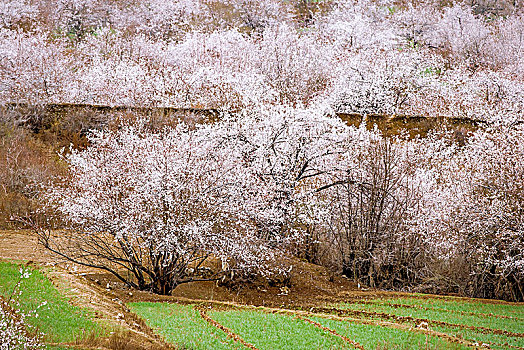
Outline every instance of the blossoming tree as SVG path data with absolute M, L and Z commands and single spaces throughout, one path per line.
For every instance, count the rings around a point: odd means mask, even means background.
M 84 151 L 75 151 L 64 157 L 70 166 L 71 179 L 49 191 L 47 199 L 57 214 L 65 218 L 67 230 L 56 237 L 49 231 L 42 231 L 40 237 L 46 247 L 74 262 L 108 271 L 131 287 L 167 295 L 179 284 L 199 280 L 213 280 L 234 269 L 262 269 L 271 252 L 256 238 L 251 223 L 241 220 L 231 211 L 232 191 L 228 177 L 233 166 L 226 157 L 221 157 L 214 151 L 212 142 L 181 124 L 176 127 L 155 133 L 149 132 L 142 127 L 128 127 L 116 132 L 99 132 L 91 137 L 92 146 Z M 229 262 L 211 270 L 209 262 L 210 257 Z

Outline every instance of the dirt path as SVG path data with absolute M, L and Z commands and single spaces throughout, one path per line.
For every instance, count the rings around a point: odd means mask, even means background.
M 60 267 L 40 269 L 56 287 L 68 298 L 70 303 L 77 306 L 91 309 L 94 313 L 94 319 L 102 324 L 114 326 L 121 331 L 110 337 L 94 339 L 79 340 L 76 344 L 85 347 L 95 343 L 98 348 L 103 347 L 114 348 L 115 344 L 124 342 L 134 346 L 137 349 L 168 349 L 172 348 L 169 344 L 165 343 L 142 319 L 128 309 L 123 302 L 118 299 L 111 291 L 105 289 L 93 283 L 84 277 L 76 275 Z

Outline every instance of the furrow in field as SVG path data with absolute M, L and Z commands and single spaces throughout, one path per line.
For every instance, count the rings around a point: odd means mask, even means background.
M 514 306 L 522 303 L 493 299 L 478 298 L 455 296 L 431 294 L 421 294 L 405 292 L 375 291 L 361 291 L 344 291 L 338 294 L 340 297 L 344 297 L 347 299 L 366 299 L 371 296 L 378 299 L 387 299 L 404 298 L 415 299 L 425 301 L 430 300 L 453 301 L 463 303 L 479 303 L 497 305 L 503 305 Z
M 480 349 L 490 349 L 481 345 L 476 345 L 472 342 L 449 334 L 428 329 L 419 327 L 414 327 L 399 323 L 380 320 L 374 320 L 363 318 L 356 318 L 338 315 L 329 312 L 325 313 L 318 311 L 321 308 L 313 308 L 309 311 L 288 309 L 259 306 L 236 304 L 238 303 L 212 300 L 203 300 L 178 297 L 177 300 L 182 303 L 218 306 L 222 307 L 238 309 L 244 309 L 279 314 L 284 314 L 294 316 L 317 317 L 339 321 L 378 326 L 404 330 L 413 332 L 417 332 L 440 338 L 446 341 L 453 343 L 461 344 L 465 346 Z
M 365 348 L 359 343 L 345 336 L 340 334 L 335 331 L 320 324 L 308 318 L 307 318 L 300 316 L 296 316 L 297 318 L 302 320 L 315 326 L 325 331 L 329 332 L 329 333 L 342 339 L 350 344 L 354 347 L 361 350 L 365 350 Z
M 373 318 L 374 317 L 383 319 L 394 320 L 395 322 L 406 323 L 413 323 L 417 325 L 425 323 L 434 326 L 441 326 L 453 328 L 469 329 L 480 333 L 487 334 L 505 335 L 506 336 L 519 338 L 524 337 L 524 333 L 519 333 L 511 332 L 506 330 L 494 329 L 478 326 L 472 326 L 427 319 L 417 318 L 409 316 L 400 316 L 386 313 L 356 310 L 316 307 L 311 309 L 312 312 L 327 313 L 336 314 L 340 316 L 352 316 Z
M 201 308 L 198 308 L 201 317 L 207 322 L 217 328 L 221 330 L 227 334 L 227 336 L 240 343 L 246 347 L 253 350 L 258 350 L 258 348 L 242 339 L 239 335 L 235 333 L 230 329 L 224 326 L 218 322 L 214 320 L 208 315 L 207 314 L 205 310 Z
M 524 322 L 524 318 L 516 317 L 512 316 L 500 315 L 492 313 L 486 313 L 467 311 L 462 311 L 443 308 L 431 307 L 424 306 L 418 305 L 413 305 L 398 303 L 393 303 L 386 300 L 377 302 L 362 299 L 360 300 L 350 300 L 345 303 L 352 304 L 362 304 L 366 305 L 379 306 L 385 306 L 402 309 L 402 308 L 411 309 L 415 309 L 419 310 L 452 313 L 469 316 L 473 316 L 481 318 L 494 318 L 507 319 Z

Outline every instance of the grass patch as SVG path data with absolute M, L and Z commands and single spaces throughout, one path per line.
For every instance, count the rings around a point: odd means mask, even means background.
M 131 303 L 128 305 L 130 309 L 144 319 L 149 326 L 153 328 L 169 342 L 182 348 L 191 349 L 203 349 L 201 350 L 214 349 L 218 350 L 225 349 L 245 349 L 242 345 L 234 342 L 226 336 L 224 332 L 210 325 L 202 319 L 198 311 L 193 306 L 176 304 L 162 303 L 141 302 L 139 303 Z
M 29 324 L 38 328 L 41 332 L 45 334 L 44 341 L 60 343 L 65 342 L 72 342 L 83 337 L 84 335 L 93 333 L 102 334 L 102 328 L 92 320 L 92 316 L 88 310 L 70 305 L 67 300 L 40 271 L 31 268 L 31 274 L 29 278 L 22 280 L 20 287 L 21 295 L 17 298 L 20 302 L 20 309 L 26 313 L 39 307 L 44 302 L 48 303 L 38 309 L 38 317 L 32 316 L 27 320 Z M 10 297 L 20 276 L 19 270 L 21 265 L 7 262 L 0 262 L 0 293 L 5 299 Z
M 289 316 L 252 311 L 217 311 L 208 313 L 212 318 L 232 330 L 245 340 L 260 349 L 265 349 L 269 350 L 274 349 L 288 350 L 303 349 L 354 349 L 351 345 L 347 344 L 344 340 L 299 319 L 293 318 Z

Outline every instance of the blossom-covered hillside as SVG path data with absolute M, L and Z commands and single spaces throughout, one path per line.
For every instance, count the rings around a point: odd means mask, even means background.
M 120 0 L 114 1 L 66 0 L 3 0 L 0 6 L 0 97 L 3 102 L 56 103 L 84 103 L 102 105 L 163 106 L 235 109 L 260 104 L 325 105 L 337 111 L 352 112 L 466 117 L 475 119 L 513 121 L 522 117 L 524 82 L 524 14 L 520 2 L 498 1 L 444 2 L 428 1 L 272 0 L 257 1 L 245 0 L 223 1 L 216 0 L 148 1 Z
M 524 292 L 524 6 L 516 1 L 262 0 L 181 0 L 104 0 L 0 0 L 0 218 L 6 225 L 37 228 L 42 245 L 72 262 L 109 271 L 129 287 L 168 295 L 181 283 L 212 280 L 249 282 L 259 278 L 288 281 L 295 258 L 322 265 L 360 285 L 375 288 L 445 293 L 523 301 Z M 444 123 L 428 133 L 386 137 L 370 123 L 352 127 L 336 116 L 342 114 L 404 116 L 473 121 L 474 128 L 447 129 Z M 155 106 L 214 111 L 216 119 L 189 124 L 172 117 L 154 115 Z M 87 108 L 65 115 L 42 115 L 42 107 L 48 105 L 81 104 Z M 125 107 L 101 117 L 88 106 Z

